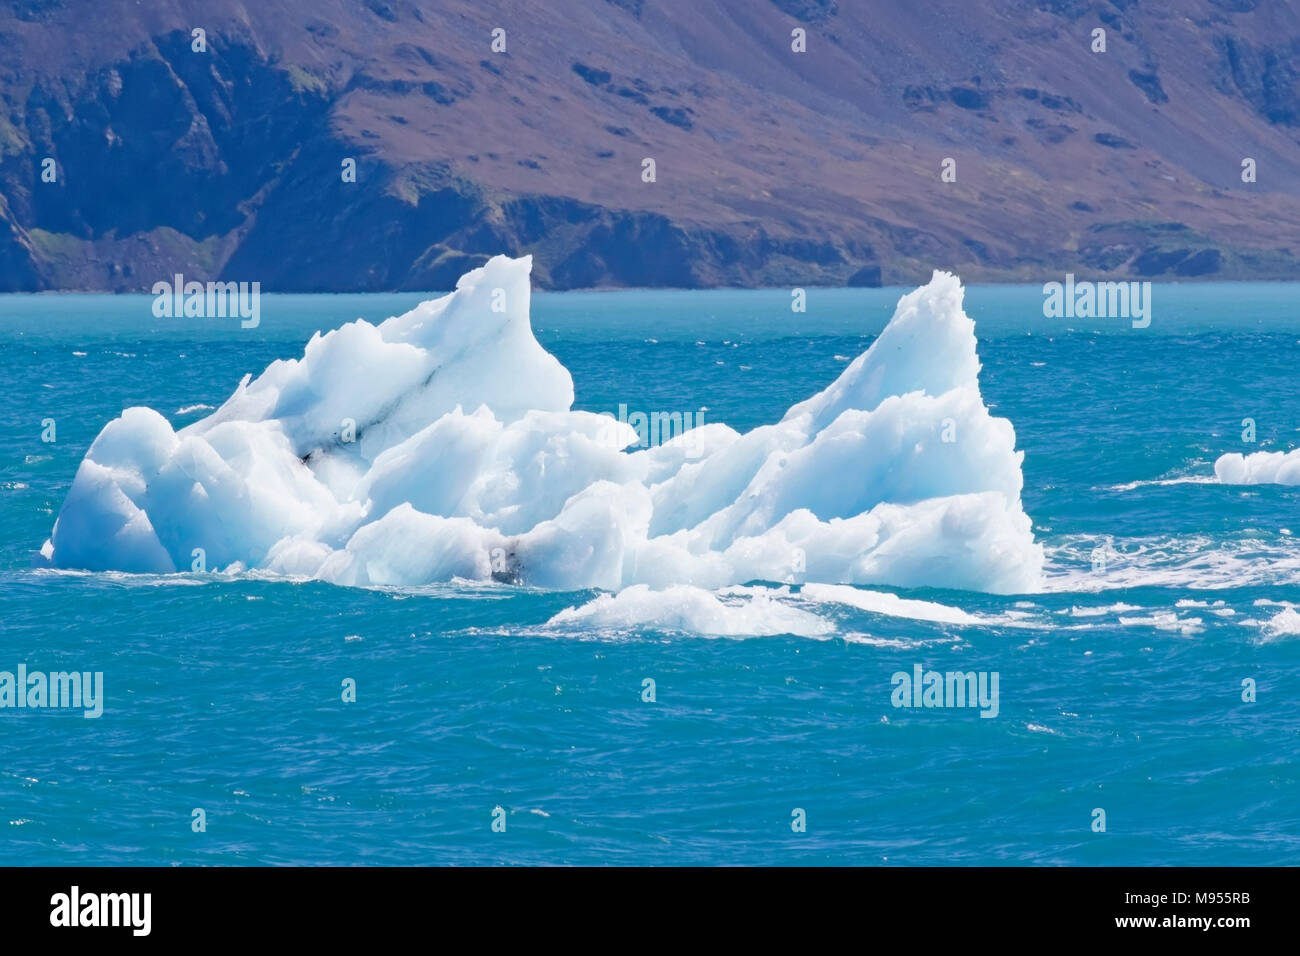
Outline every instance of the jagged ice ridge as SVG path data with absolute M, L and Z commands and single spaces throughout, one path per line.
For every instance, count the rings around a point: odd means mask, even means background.
M 961 282 L 945 272 L 901 299 L 888 327 L 828 388 L 791 408 L 779 422 L 741 434 L 718 422 L 639 451 L 635 429 L 610 417 L 574 410 L 570 373 L 534 339 L 529 316 L 531 258 L 497 257 L 461 278 L 454 292 L 375 325 L 361 319 L 310 339 L 301 358 L 276 361 L 255 379 L 248 375 L 215 413 L 178 431 L 154 409 L 133 406 L 101 431 L 81 464 L 42 555 L 57 567 L 159 573 L 190 571 L 194 549 L 203 548 L 208 569 L 234 572 L 253 569 L 356 586 L 425 584 L 461 578 L 559 589 L 693 586 L 714 589 L 755 580 L 946 587 L 1001 593 L 1034 592 L 1041 584 L 1043 553 L 1021 504 L 1022 461 L 1011 422 L 991 416 L 980 395 L 974 324 L 963 312 Z

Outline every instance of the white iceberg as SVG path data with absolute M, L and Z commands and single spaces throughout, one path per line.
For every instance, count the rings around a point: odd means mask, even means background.
M 1222 484 L 1237 485 L 1269 484 L 1300 485 L 1300 448 L 1287 452 L 1258 452 L 1247 455 L 1236 453 L 1224 454 L 1217 459 L 1214 466 L 1216 479 Z
M 103 429 L 84 458 L 43 553 L 57 567 L 142 572 L 190 571 L 200 554 L 207 570 L 260 570 L 351 585 L 418 585 L 458 578 L 503 581 L 556 589 L 695 586 L 712 590 L 753 581 L 943 587 L 1003 593 L 1030 592 L 1040 587 L 1043 558 L 1020 500 L 1023 479 L 1012 425 L 990 415 L 980 395 L 974 324 L 963 312 L 961 282 L 945 272 L 901 299 L 888 328 L 827 389 L 790 409 L 781 421 L 741 434 L 722 424 L 708 424 L 645 450 L 627 451 L 639 438 L 632 427 L 609 416 L 574 411 L 571 375 L 534 339 L 529 318 L 531 258 L 497 257 L 461 278 L 454 292 L 375 326 L 361 319 L 310 340 L 301 359 L 274 362 L 256 379 L 245 378 L 219 410 L 177 432 L 151 408 L 130 408 Z

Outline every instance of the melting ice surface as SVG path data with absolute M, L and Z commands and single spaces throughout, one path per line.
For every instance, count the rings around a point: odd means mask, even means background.
M 259 570 L 350 585 L 419 585 L 455 579 L 504 580 L 542 588 L 637 590 L 585 613 L 618 616 L 640 602 L 643 589 L 675 589 L 697 607 L 714 608 L 692 589 L 716 590 L 753 581 L 930 586 L 1002 593 L 1034 592 L 1041 583 L 1043 555 L 1021 503 L 1021 457 L 1010 422 L 991 416 L 980 395 L 974 324 L 963 312 L 961 282 L 945 272 L 901 299 L 889 326 L 828 388 L 791 408 L 779 422 L 741 434 L 723 424 L 708 424 L 649 449 L 628 451 L 639 439 L 633 427 L 607 416 L 573 410 L 572 376 L 534 337 L 529 317 L 531 259 L 498 257 L 461 278 L 455 292 L 374 326 L 361 319 L 311 339 L 300 359 L 275 361 L 256 380 L 247 375 L 219 410 L 178 432 L 152 408 L 132 407 L 101 430 L 82 463 L 42 554 L 56 567 L 160 573 L 189 570 L 200 547 L 209 570 Z
M 1287 452 L 1259 452 L 1246 455 L 1231 453 L 1220 456 L 1215 463 L 1215 476 L 1220 483 L 1237 485 L 1266 484 L 1300 485 L 1300 448 Z

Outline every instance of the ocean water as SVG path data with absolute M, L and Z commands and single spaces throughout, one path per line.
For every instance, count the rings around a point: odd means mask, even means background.
M 223 402 L 243 375 L 299 353 L 311 333 L 361 316 L 375 322 L 412 306 L 421 296 L 263 296 L 261 326 L 241 331 L 236 321 L 154 319 L 148 296 L 0 296 L 0 669 L 103 671 L 106 701 L 99 720 L 60 710 L 0 710 L 0 864 L 1300 864 L 1300 636 L 1287 619 L 1300 599 L 1300 487 L 1219 485 L 1211 479 L 1218 454 L 1300 448 L 1300 286 L 1283 284 L 1156 285 L 1152 327 L 1134 330 L 1125 319 L 1044 319 L 1039 287 L 969 287 L 965 309 L 977 322 L 984 400 L 1014 424 L 1024 459 L 1024 504 L 1049 558 L 1043 591 L 1006 597 L 930 588 L 896 594 L 960 608 L 980 621 L 962 625 L 888 616 L 784 593 L 780 599 L 831 622 L 830 635 L 725 638 L 649 625 L 616 629 L 546 623 L 595 596 L 497 586 L 355 589 L 246 576 L 81 574 L 40 570 L 37 556 L 90 441 L 124 407 L 147 404 L 183 426 Z M 707 409 L 707 419 L 749 430 L 827 385 L 884 327 L 902 290 L 810 290 L 806 314 L 791 314 L 789 290 L 536 294 L 532 307 L 536 337 L 573 372 L 579 409 Z M 892 674 L 923 669 L 997 672 L 1000 710 L 894 708 Z M 1256 421 L 1257 442 L 1243 443 L 1243 419 Z M 344 679 L 356 681 L 356 702 L 340 699 Z M 43 420 L 55 420 L 56 442 L 42 442 Z M 655 681 L 655 702 L 641 700 L 644 679 Z

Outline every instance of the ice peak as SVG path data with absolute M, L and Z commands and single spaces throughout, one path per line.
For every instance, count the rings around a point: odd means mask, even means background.
M 455 291 L 376 325 L 360 320 L 312 337 L 301 358 L 275 362 L 255 379 L 243 381 L 220 410 L 178 433 L 154 411 L 132 408 L 107 425 L 82 463 L 45 552 L 57 566 L 153 572 L 256 568 L 353 585 L 414 585 L 460 577 L 562 588 L 693 585 L 714 588 L 756 580 L 950 587 L 1004 592 L 1035 590 L 1041 577 L 1042 552 L 1020 503 L 1021 459 L 1010 422 L 991 417 L 980 396 L 974 324 L 963 310 L 958 277 L 937 270 L 928 284 L 902 297 L 887 328 L 827 389 L 791 409 L 780 423 L 742 434 L 713 422 L 692 432 L 698 454 L 684 455 L 680 439 L 630 454 L 611 419 L 572 410 L 573 386 L 569 372 L 535 340 L 529 320 L 531 258 L 497 256 L 460 278 Z

